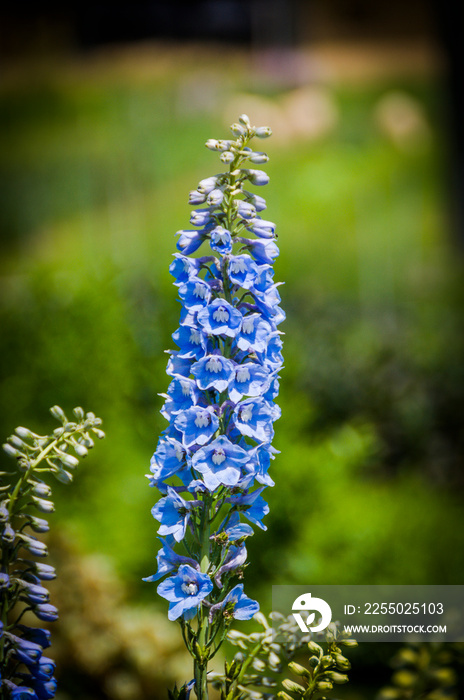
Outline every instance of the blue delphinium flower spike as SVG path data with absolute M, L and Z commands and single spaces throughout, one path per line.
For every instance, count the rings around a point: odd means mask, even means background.
M 229 169 L 203 180 L 189 193 L 189 203 L 195 207 L 189 219 L 193 228 L 178 231 L 177 249 L 170 267 L 182 306 L 179 327 L 171 336 L 179 349 L 171 351 L 166 373 L 171 377 L 161 412 L 170 424 L 163 432 L 150 464 L 149 482 L 163 494 L 151 513 L 160 524 L 158 534 L 166 537 L 157 557 L 159 570 L 145 581 L 159 581 L 157 592 L 169 602 L 168 618 L 181 621 L 185 641 L 195 661 L 195 688 L 199 700 L 203 700 L 208 657 L 217 652 L 230 621 L 250 619 L 260 606 L 245 595 L 240 579 L 248 561 L 244 540 L 253 534 L 253 527 L 267 529 L 262 520 L 270 509 L 261 494 L 273 481 L 267 472 L 276 452 L 271 444 L 280 410 L 274 401 L 278 391 L 278 373 L 282 365 L 280 324 L 285 318 L 272 266 L 279 252 L 276 242 L 275 224 L 261 216 L 267 205 L 262 197 L 244 187 L 265 186 L 270 179 L 265 172 L 252 166 L 268 162 L 267 154 L 249 147 L 253 137 L 266 138 L 272 132 L 266 127 L 253 127 L 245 114 L 231 128 L 234 139 L 209 139 L 206 144 Z

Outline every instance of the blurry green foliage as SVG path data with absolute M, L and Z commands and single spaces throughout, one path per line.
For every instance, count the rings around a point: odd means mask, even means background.
M 412 148 L 400 148 L 379 129 L 373 116 L 376 104 L 392 85 L 332 90 L 340 117 L 334 129 L 320 140 L 299 139 L 270 146 L 269 217 L 277 221 L 282 254 L 276 269 L 288 315 L 281 399 L 283 416 L 277 425 L 276 445 L 281 451 L 274 464 L 268 530 L 249 541 L 251 565 L 246 573 L 256 596 L 270 597 L 270 583 L 458 583 L 463 569 L 462 478 L 459 467 L 463 449 L 460 421 L 463 405 L 462 335 L 459 324 L 461 292 L 445 228 L 441 186 L 440 154 L 443 138 L 435 109 L 441 96 L 436 84 L 403 85 L 418 101 L 430 124 L 430 138 Z M 137 582 L 155 570 L 156 528 L 149 510 L 157 497 L 143 479 L 164 423 L 156 394 L 167 389 L 164 349 L 173 345 L 170 335 L 177 328 L 179 309 L 168 272 L 177 229 L 189 227 L 188 191 L 217 168 L 202 143 L 221 131 L 223 94 L 219 88 L 215 105 L 201 108 L 201 94 L 193 106 L 183 92 L 193 69 L 184 66 L 166 78 L 130 84 L 103 76 L 66 82 L 50 81 L 2 91 L 0 144 L 2 249 L 0 318 L 1 328 L 0 426 L 6 436 L 18 422 L 38 428 L 48 405 L 90 405 L 103 419 L 107 438 L 88 470 L 84 466 L 71 492 L 58 496 L 57 519 L 64 520 L 88 550 L 108 553 L 131 586 L 151 599 L 154 591 Z M 229 90 L 253 90 L 253 83 L 239 74 L 228 85 Z

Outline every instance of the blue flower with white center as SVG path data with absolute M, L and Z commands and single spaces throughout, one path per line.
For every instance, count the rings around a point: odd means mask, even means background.
M 245 254 L 240 254 L 242 255 L 230 256 L 227 271 L 230 281 L 234 284 L 247 290 L 252 289 L 258 274 L 258 267 L 249 255 Z
M 206 333 L 213 335 L 224 335 L 232 338 L 236 336 L 240 329 L 242 321 L 242 313 L 237 309 L 224 299 L 216 298 L 209 304 L 203 308 L 198 313 L 198 321 L 201 325 Z
M 167 487 L 168 495 L 157 502 L 151 511 L 154 518 L 160 522 L 159 535 L 163 536 L 168 535 L 172 535 L 177 542 L 181 541 L 184 537 L 190 518 L 190 511 L 192 507 L 192 502 L 183 499 L 172 487 Z
M 179 296 L 189 311 L 199 311 L 209 303 L 211 296 L 211 290 L 210 285 L 198 277 L 192 278 L 186 283 L 179 287 Z
M 230 232 L 222 226 L 219 225 L 211 230 L 210 239 L 210 245 L 213 250 L 221 254 L 226 254 L 232 252 L 232 240 Z
M 197 275 L 199 270 L 199 263 L 198 259 L 193 259 L 179 253 L 175 253 L 174 256 L 174 260 L 169 267 L 169 271 L 175 280 L 174 284 L 179 285 L 187 282 L 192 277 Z
M 186 255 L 190 255 L 198 250 L 207 237 L 207 231 L 203 230 L 181 230 L 177 232 L 179 239 L 176 246 L 180 252 Z
M 233 443 L 225 435 L 221 435 L 204 447 L 198 450 L 192 457 L 192 467 L 203 475 L 203 479 L 205 484 L 210 491 L 214 491 L 219 485 L 229 486 L 233 486 L 237 484 L 241 475 L 241 468 L 248 460 L 248 452 L 238 445 Z
M 237 584 L 227 595 L 222 602 L 211 607 L 209 618 L 212 621 L 217 613 L 221 611 L 224 617 L 228 618 L 232 617 L 238 620 L 250 620 L 259 610 L 259 606 L 258 602 L 251 599 L 243 593 L 244 584 Z
M 198 360 L 206 354 L 206 338 L 201 329 L 194 326 L 183 325 L 171 335 L 173 339 L 179 347 L 178 357 L 183 358 L 193 358 Z
M 271 239 L 275 237 L 275 223 L 261 219 L 261 217 L 256 217 L 249 220 L 246 224 L 246 228 L 260 238 Z
M 252 438 L 260 442 L 271 442 L 273 435 L 272 421 L 275 420 L 273 409 L 270 404 L 261 398 L 251 398 L 240 402 L 236 407 L 234 413 L 234 422 L 241 434 Z
M 274 240 L 249 239 L 241 237 L 239 240 L 250 252 L 255 261 L 259 264 L 268 264 L 272 265 L 275 258 L 277 258 L 279 254 L 279 249 Z
M 167 579 L 159 584 L 157 590 L 158 594 L 169 601 L 168 619 L 175 620 L 182 616 L 186 620 L 191 619 L 196 613 L 203 600 L 210 594 L 213 589 L 213 584 L 210 578 L 207 574 L 202 573 L 190 566 L 185 564 L 180 566 L 176 575 Z
M 154 582 L 162 578 L 169 573 L 175 570 L 182 564 L 187 564 L 194 568 L 199 569 L 199 565 L 191 558 L 179 555 L 172 549 L 171 545 L 174 538 L 170 536 L 165 539 L 159 538 L 163 545 L 163 547 L 157 552 L 157 562 L 158 566 L 157 573 L 142 579 L 147 582 Z
M 239 495 L 235 495 L 227 498 L 226 500 L 230 503 L 235 506 L 238 511 L 251 522 L 266 531 L 267 527 L 261 522 L 263 517 L 269 513 L 269 507 L 262 497 L 261 494 L 265 487 L 263 486 L 251 492 L 247 491 Z
M 194 381 L 188 378 L 182 376 L 178 376 L 173 379 L 168 388 L 167 393 L 173 404 L 171 413 L 176 413 L 189 408 L 197 403 L 199 398 L 199 391 Z
M 235 403 L 241 400 L 243 396 L 255 397 L 263 394 L 268 388 L 270 381 L 270 372 L 266 367 L 254 362 L 248 362 L 235 366 L 235 376 L 229 387 L 229 395 L 231 400 Z
M 174 423 L 177 430 L 182 433 L 184 446 L 188 448 L 196 444 L 201 446 L 209 442 L 219 426 L 219 420 L 212 407 L 205 407 L 195 406 L 182 412 L 176 416 Z
M 268 321 L 264 320 L 259 313 L 252 313 L 243 317 L 240 333 L 237 335 L 236 340 L 237 347 L 244 352 L 264 352 L 266 348 L 268 338 L 272 330 L 271 326 Z
M 156 480 L 164 480 L 184 469 L 186 464 L 187 451 L 180 442 L 172 438 L 161 438 L 159 442 L 156 450 L 151 459 L 150 466 L 150 470 Z
M 235 366 L 233 361 L 217 354 L 208 355 L 192 365 L 191 371 L 196 380 L 198 387 L 202 390 L 206 390 L 212 388 L 221 393 L 227 389 L 233 378 L 235 373 Z

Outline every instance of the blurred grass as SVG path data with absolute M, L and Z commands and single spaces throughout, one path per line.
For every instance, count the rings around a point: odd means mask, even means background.
M 266 142 L 270 155 L 267 217 L 277 222 L 281 248 L 276 277 L 287 282 L 281 293 L 288 314 L 281 402 L 284 417 L 277 423 L 276 446 L 281 450 L 272 473 L 277 485 L 270 492 L 269 531 L 250 540 L 249 592 L 270 601 L 270 583 L 458 583 L 463 570 L 462 495 L 462 338 L 459 321 L 462 294 L 447 232 L 443 200 L 441 155 L 445 138 L 439 120 L 440 87 L 432 81 L 329 89 L 338 117 L 335 127 L 316 140 L 302 137 Z M 80 404 L 102 416 L 108 437 L 83 466 L 72 489 L 58 489 L 57 522 L 87 550 L 108 553 L 139 596 L 155 597 L 137 582 L 155 569 L 156 529 L 149 511 L 156 497 L 143 481 L 163 423 L 156 394 L 167 387 L 164 349 L 171 347 L 180 309 L 167 270 L 175 244 L 174 232 L 188 226 L 187 194 L 200 179 L 220 170 L 216 157 L 202 147 L 209 136 L 223 137 L 237 114 L 223 116 L 230 94 L 258 92 L 265 104 L 278 105 L 282 94 L 260 88 L 248 73 L 235 67 L 221 83 L 220 63 L 205 74 L 184 62 L 159 78 L 135 82 L 94 76 L 67 83 L 50 77 L 36 84 L 4 89 L 0 96 L 1 125 L 0 136 L 2 261 L 0 422 L 5 436 L 19 423 L 48 430 L 47 408 L 56 403 L 68 408 Z M 414 98 L 430 129 L 428 138 L 401 147 L 379 128 L 374 115 L 380 98 L 398 89 Z

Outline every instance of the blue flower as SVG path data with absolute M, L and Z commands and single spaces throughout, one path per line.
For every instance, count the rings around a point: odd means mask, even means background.
M 157 560 L 158 566 L 157 573 L 142 579 L 143 581 L 150 582 L 155 582 L 177 568 L 182 564 L 187 564 L 198 569 L 199 565 L 191 558 L 179 555 L 173 550 L 169 543 L 170 539 L 172 541 L 173 537 L 171 536 L 165 539 L 159 538 L 163 545 L 163 547 L 157 552 Z
M 228 535 L 228 539 L 232 542 L 253 535 L 253 530 L 250 525 L 240 522 L 239 514 L 237 512 L 233 512 L 229 519 L 226 527 L 222 530 L 224 523 L 219 527 L 219 532 L 224 531 Z
M 260 442 L 271 442 L 273 435 L 272 423 L 275 419 L 274 408 L 270 404 L 260 397 L 243 400 L 237 405 L 234 414 L 234 418 L 235 424 L 241 434 L 255 439 Z
M 174 427 L 182 433 L 184 446 L 188 448 L 196 444 L 201 446 L 209 442 L 213 435 L 219 427 L 219 420 L 212 407 L 205 407 L 195 406 L 175 416 Z
M 168 495 L 157 502 L 153 507 L 151 511 L 153 517 L 161 523 L 159 530 L 161 536 L 172 534 L 177 543 L 184 538 L 186 529 L 190 519 L 190 511 L 193 503 L 184 499 L 170 486 L 167 487 Z
M 187 282 L 179 287 L 179 295 L 186 307 L 192 311 L 198 311 L 208 304 L 211 296 L 211 290 L 209 284 L 197 277 L 193 277 Z
M 210 611 L 210 616 L 211 622 L 218 610 L 222 610 L 224 617 L 232 617 L 239 620 L 250 620 L 259 610 L 259 606 L 258 602 L 251 599 L 243 593 L 244 584 L 237 584 L 227 595 L 222 602 L 213 606 Z
M 234 307 L 224 299 L 216 298 L 209 304 L 203 308 L 198 313 L 198 321 L 201 325 L 206 333 L 216 335 L 225 335 L 232 338 L 236 336 L 240 328 L 242 321 L 242 315 L 239 310 Z
M 177 357 L 186 358 L 194 358 L 198 360 L 206 354 L 206 340 L 201 328 L 198 328 L 186 325 L 181 325 L 179 329 L 172 334 L 172 337 L 180 349 Z
M 213 388 L 220 392 L 225 391 L 234 377 L 235 373 L 234 363 L 221 355 L 215 354 L 208 355 L 192 365 L 191 371 L 196 380 L 198 387 L 203 390 Z
M 248 314 L 243 318 L 240 332 L 236 338 L 237 347 L 245 352 L 263 352 L 266 350 L 268 338 L 271 332 L 271 326 L 269 322 L 263 319 L 259 313 Z
M 248 520 L 264 530 L 268 529 L 261 521 L 264 516 L 269 513 L 269 507 L 262 497 L 261 494 L 265 487 L 263 486 L 252 492 L 246 491 L 239 495 L 235 495 L 227 498 L 227 501 L 234 505 L 238 511 L 242 513 Z
M 169 601 L 168 619 L 175 620 L 182 616 L 186 620 L 192 618 L 203 601 L 211 592 L 213 588 L 213 583 L 208 575 L 200 572 L 189 565 L 184 564 L 180 566 L 176 575 L 167 579 L 159 584 L 157 590 L 158 594 Z
M 171 411 L 173 413 L 177 413 L 182 410 L 189 408 L 197 403 L 199 398 L 199 394 L 198 389 L 194 381 L 188 378 L 180 376 L 181 377 L 175 377 L 168 387 L 167 394 L 173 404 Z
M 199 270 L 199 264 L 198 259 L 193 259 L 181 254 L 177 253 L 174 256 L 175 260 L 170 264 L 169 269 L 170 273 L 175 279 L 174 285 L 179 285 L 188 281 L 192 277 L 197 275 Z
M 211 230 L 210 239 L 210 245 L 213 250 L 222 254 L 230 253 L 232 249 L 232 240 L 231 236 L 230 231 L 219 225 Z
M 228 267 L 228 276 L 232 283 L 246 289 L 251 289 L 253 286 L 258 275 L 258 266 L 247 253 L 242 255 L 230 256 Z
M 156 450 L 151 459 L 150 470 L 156 480 L 164 480 L 175 474 L 185 468 L 187 451 L 181 443 L 174 439 L 169 438 L 161 438 L 159 442 Z
M 192 467 L 203 475 L 204 483 L 210 491 L 214 491 L 219 485 L 232 486 L 238 483 L 241 473 L 241 467 L 248 461 L 248 453 L 240 446 L 232 443 L 226 436 L 221 435 L 206 446 L 198 450 L 192 457 Z
M 269 374 L 269 370 L 265 367 L 255 362 L 248 362 L 235 366 L 235 376 L 229 387 L 229 395 L 231 400 L 236 404 L 244 396 L 254 397 L 262 395 L 267 389 L 270 383 Z

